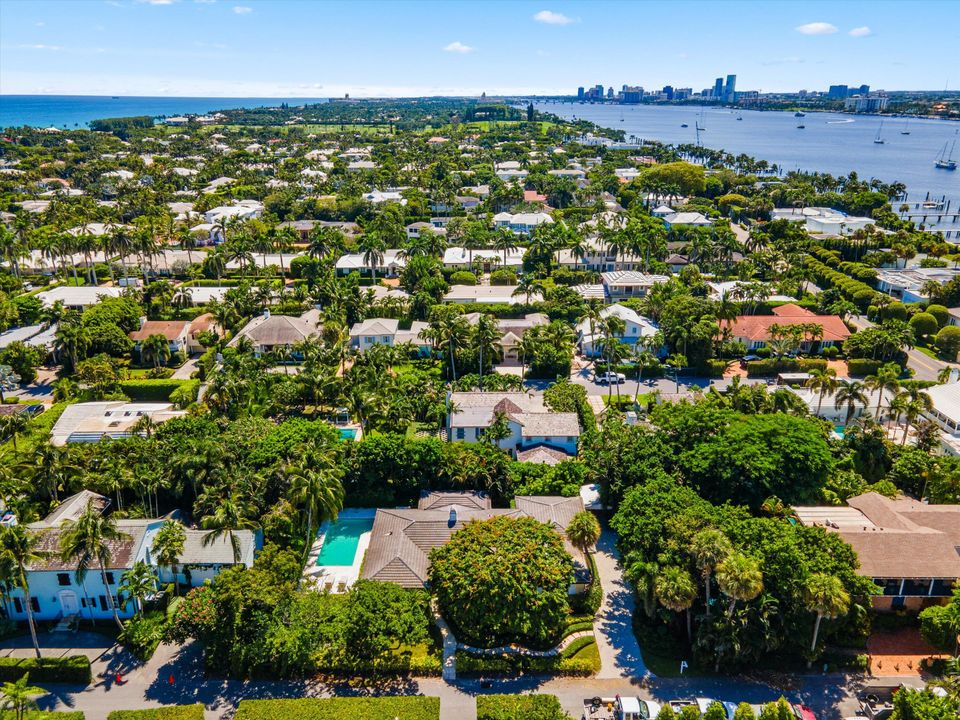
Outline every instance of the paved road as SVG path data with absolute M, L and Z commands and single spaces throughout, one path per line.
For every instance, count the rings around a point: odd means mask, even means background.
M 912 349 L 907 351 L 908 361 L 908 366 L 914 370 L 914 379 L 936 381 L 941 370 L 946 367 L 959 367 L 955 364 L 931 358 L 918 350 Z M 848 319 L 852 325 L 859 330 L 869 328 L 874 324 L 864 316 L 852 316 Z

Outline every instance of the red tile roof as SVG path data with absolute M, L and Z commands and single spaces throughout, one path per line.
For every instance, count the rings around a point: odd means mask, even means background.
M 773 315 L 740 316 L 728 324 L 731 336 L 745 339 L 752 342 L 770 340 L 770 327 L 774 325 L 786 326 L 810 323 L 820 325 L 823 329 L 823 341 L 843 342 L 851 334 L 840 317 L 833 315 L 817 315 L 794 304 L 788 304 L 773 308 Z
M 168 341 L 172 341 L 176 340 L 183 334 L 189 323 L 186 321 L 160 321 L 148 320 L 143 324 L 139 330 L 130 333 L 130 338 L 135 341 L 142 341 L 155 334 L 163 335 Z

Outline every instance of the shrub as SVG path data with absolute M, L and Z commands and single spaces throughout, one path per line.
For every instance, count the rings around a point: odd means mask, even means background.
M 764 360 L 751 361 L 746 364 L 748 377 L 767 377 L 783 372 L 811 372 L 815 370 L 824 370 L 827 366 L 826 360 L 816 359 L 800 359 L 780 358 Z
M 113 711 L 109 713 L 107 720 L 204 720 L 204 707 L 201 703 L 192 705 L 180 705 L 134 710 L 125 710 Z
M 167 626 L 165 613 L 161 611 L 154 611 L 131 619 L 124 623 L 124 629 L 121 634 L 120 640 L 129 651 L 140 660 L 147 660 L 151 657 L 162 640 Z
M 398 720 L 439 720 L 440 702 L 438 697 L 356 697 L 285 699 L 277 700 L 244 700 L 240 702 L 234 720 L 287 720 L 293 718 L 297 720 L 350 720 L 380 718 L 394 718 Z
M 921 312 L 914 315 L 909 322 L 910 327 L 914 332 L 916 336 L 925 338 L 938 332 L 939 326 L 938 320 L 934 315 L 927 312 Z
M 517 275 L 513 270 L 502 268 L 492 272 L 490 275 L 490 284 L 493 285 L 505 286 L 516 285 L 517 281 Z
M 960 632 L 960 613 L 956 610 L 960 609 L 960 604 L 959 602 L 955 610 L 952 604 L 945 606 L 937 605 L 926 608 L 919 615 L 921 636 L 932 646 L 939 651 L 948 652 L 952 651 L 955 646 L 957 636 Z
M 451 274 L 450 279 L 450 283 L 453 285 L 476 285 L 477 281 L 476 275 L 472 272 L 464 270 L 465 271 L 458 271 Z
M 948 325 L 950 321 L 950 317 L 948 309 L 945 306 L 937 304 L 931 304 L 926 308 L 925 312 L 934 316 L 940 328 Z
M 600 661 L 596 643 L 589 638 L 587 644 L 579 648 L 576 653 L 566 655 L 570 648 L 559 656 L 547 657 L 534 657 L 515 655 L 480 656 L 459 650 L 456 657 L 458 676 L 481 675 L 494 673 L 513 674 L 522 671 L 537 673 L 584 677 L 592 675 L 600 669 Z
M 555 695 L 547 694 L 535 694 L 531 695 L 497 695 L 479 696 L 476 701 L 477 711 L 477 720 L 565 720 L 569 717 L 562 708 L 558 699 Z
M 62 683 L 78 683 L 89 684 L 92 679 L 90 663 L 88 657 L 77 655 L 65 657 L 21 658 L 0 658 L 0 682 L 14 682 L 20 679 L 24 673 L 29 673 L 31 683 L 57 682 Z
M 178 388 L 171 392 L 168 398 L 170 402 L 177 404 L 179 408 L 184 408 L 197 400 L 200 384 L 200 380 L 194 379 L 183 382 Z
M 881 361 L 863 358 L 852 358 L 847 361 L 849 375 L 855 376 L 863 376 L 874 375 L 880 367 L 887 363 Z
M 143 380 L 128 380 L 120 383 L 120 391 L 135 401 L 169 401 L 172 393 L 191 381 L 164 379 L 145 379 Z
M 722 377 L 729 363 L 723 360 L 708 359 L 703 369 L 704 374 L 708 377 L 717 378 Z
M 956 358 L 958 351 L 960 351 L 960 327 L 952 326 L 943 327 L 937 334 L 936 339 L 936 345 L 945 356 L 952 361 Z

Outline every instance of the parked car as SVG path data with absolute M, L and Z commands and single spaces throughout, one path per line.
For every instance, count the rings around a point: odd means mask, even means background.
M 651 701 L 643 700 L 637 697 L 616 695 L 615 697 L 597 697 L 585 699 L 582 720 L 655 720 L 661 709 L 661 704 Z
M 744 356 L 740 359 L 740 364 L 745 367 L 748 362 L 756 361 L 761 359 L 759 356 L 751 354 Z
M 626 382 L 626 376 L 622 373 L 608 371 L 603 373 L 602 373 L 595 376 L 595 381 L 600 384 L 618 384 Z

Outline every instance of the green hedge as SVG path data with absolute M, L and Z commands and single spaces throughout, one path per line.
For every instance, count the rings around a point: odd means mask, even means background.
M 127 380 L 120 383 L 121 392 L 134 401 L 155 401 L 160 402 L 169 401 L 171 394 L 190 381 L 184 380 L 160 379 L 141 379 L 137 380 Z
M 25 673 L 29 673 L 31 683 L 80 683 L 89 684 L 92 680 L 90 661 L 86 656 L 75 655 L 62 658 L 49 657 L 39 658 L 0 658 L 0 682 L 14 682 L 20 679 Z
M 766 377 L 775 375 L 782 372 L 811 372 L 815 370 L 825 370 L 828 364 L 826 360 L 812 359 L 769 359 L 746 362 L 747 377 Z
M 530 695 L 493 695 L 479 696 L 476 701 L 477 711 L 477 720 L 561 720 L 568 717 L 556 696 L 551 694 L 534 694 Z
M 560 675 L 585 677 L 592 675 L 600 669 L 600 660 L 598 651 L 594 638 L 581 638 L 575 641 L 558 656 L 550 657 L 528 657 L 513 655 L 484 656 L 471 654 L 464 651 L 458 651 L 456 657 L 458 675 L 472 675 L 492 673 L 514 674 L 520 671 Z
M 880 367 L 887 363 L 877 360 L 858 358 L 852 358 L 847 361 L 849 375 L 860 376 L 874 375 Z
M 201 703 L 192 705 L 181 705 L 135 710 L 121 710 L 109 712 L 108 720 L 204 720 L 204 707 Z
M 234 716 L 236 720 L 439 720 L 440 702 L 439 697 L 389 697 L 319 698 L 264 700 L 242 700 Z
M 201 383 L 199 379 L 185 380 L 177 389 L 171 391 L 168 400 L 176 404 L 181 408 L 185 408 L 189 405 L 197 400 Z

